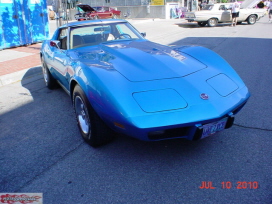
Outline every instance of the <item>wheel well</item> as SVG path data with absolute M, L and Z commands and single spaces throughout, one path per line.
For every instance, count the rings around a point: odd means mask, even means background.
M 73 101 L 73 92 L 75 87 L 78 83 L 74 80 L 72 80 L 70 84 L 70 93 L 71 101 Z
M 258 15 L 256 14 L 250 14 L 247 18 L 246 20 L 248 20 L 249 17 L 253 15 L 257 18 L 255 19 L 258 19 Z
M 218 22 L 218 18 L 216 17 L 212 17 L 207 20 L 213 19 L 216 19 Z

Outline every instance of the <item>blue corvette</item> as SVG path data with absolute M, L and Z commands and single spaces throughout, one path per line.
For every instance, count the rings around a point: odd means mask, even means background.
M 134 27 L 124 20 L 109 19 L 111 20 L 100 20 L 84 21 L 66 24 L 57 29 L 51 40 L 44 41 L 40 53 L 42 63 L 44 79 L 47 87 L 52 90 L 57 83 L 70 95 L 74 108 L 79 129 L 84 139 L 92 146 L 99 146 L 112 140 L 116 131 L 142 140 L 149 141 L 177 138 L 185 138 L 191 140 L 202 139 L 215 133 L 231 127 L 234 121 L 234 117 L 246 103 L 250 95 L 248 89 L 238 75 L 227 62 L 214 52 L 206 48 L 197 46 L 184 46 L 175 49 L 146 40 L 143 33 L 139 33 Z

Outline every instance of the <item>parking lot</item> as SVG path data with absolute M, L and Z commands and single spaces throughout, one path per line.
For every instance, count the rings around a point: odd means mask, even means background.
M 146 38 L 155 42 L 171 46 L 198 45 L 206 47 L 216 52 L 228 61 L 245 82 L 251 93 L 251 97 L 245 107 L 237 116 L 233 127 L 203 140 L 193 142 L 180 139 L 155 142 L 142 142 L 120 134 L 114 142 L 99 148 L 93 148 L 84 143 L 78 130 L 69 96 L 61 88 L 54 90 L 49 90 L 45 87 L 42 77 L 41 72 L 32 77 L 26 72 L 22 77 L 21 81 L 0 87 L 0 193 L 23 192 L 43 193 L 44 203 L 54 204 L 78 203 L 82 204 L 97 203 L 218 203 L 272 203 L 272 197 L 272 158 L 272 128 L 271 124 L 272 80 L 271 69 L 272 23 L 268 23 L 268 17 L 266 16 L 254 25 L 242 24 L 232 28 L 227 24 L 220 24 L 216 27 L 200 27 L 195 23 L 188 23 L 183 20 L 167 20 L 155 19 L 129 20 L 139 31 L 148 33 Z M 207 188 L 201 188 L 202 182 L 207 182 Z M 51 29 L 55 22 L 51 21 Z

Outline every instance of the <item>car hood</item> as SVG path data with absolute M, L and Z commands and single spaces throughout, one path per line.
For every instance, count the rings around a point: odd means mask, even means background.
M 78 4 L 80 5 L 76 5 L 83 10 L 85 12 L 90 12 L 95 11 L 90 5 L 84 4 Z
M 241 8 L 253 8 L 261 1 L 257 0 L 244 0 L 241 4 Z
M 130 81 L 136 82 L 143 81 L 147 81 L 183 77 L 191 74 L 207 67 L 206 65 L 192 57 L 184 53 L 176 51 L 170 47 L 161 45 L 148 41 L 129 41 L 125 42 L 123 41 L 118 43 L 99 44 L 99 49 L 95 51 L 91 51 L 87 48 L 83 48 L 77 51 L 77 55 L 83 63 L 90 67 L 104 68 L 109 69 L 115 69 Z

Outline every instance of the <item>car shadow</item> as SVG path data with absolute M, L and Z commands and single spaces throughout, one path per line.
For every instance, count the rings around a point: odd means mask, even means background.
M 208 28 L 224 27 L 230 26 L 232 24 L 230 23 L 220 23 L 218 24 L 214 27 L 210 27 L 207 25 L 203 27 L 198 25 L 196 22 L 184 22 L 180 23 L 175 23 L 175 25 L 176 25 L 183 28 L 203 28 L 201 29 Z M 247 25 L 247 23 L 243 22 L 242 23 L 237 25 L 237 26 L 242 25 Z

